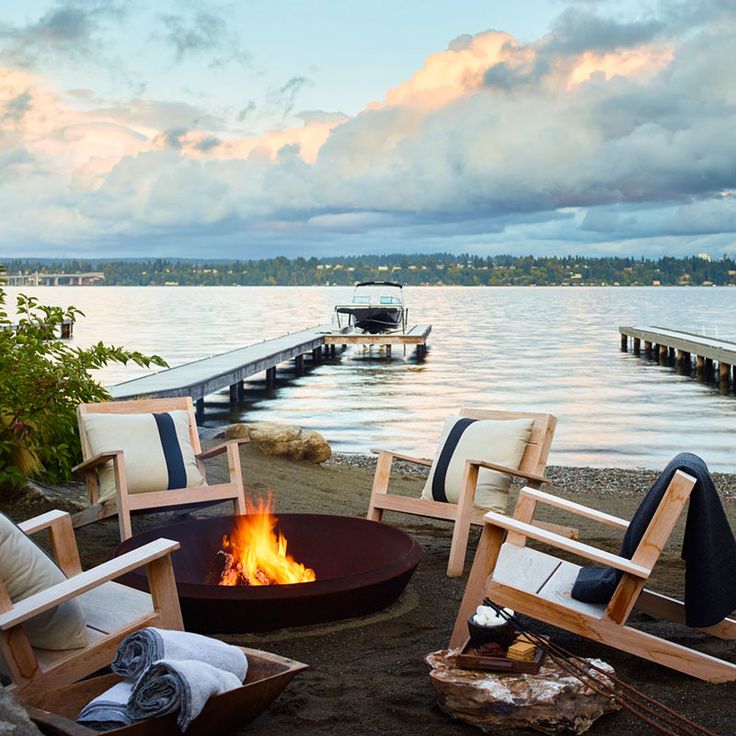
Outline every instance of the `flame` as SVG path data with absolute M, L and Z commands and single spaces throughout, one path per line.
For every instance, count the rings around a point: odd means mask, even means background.
M 255 586 L 312 582 L 316 580 L 315 571 L 296 561 L 287 553 L 287 541 L 282 533 L 276 534 L 275 529 L 278 520 L 271 510 L 271 494 L 266 501 L 259 497 L 256 503 L 246 500 L 246 515 L 237 518 L 235 527 L 231 533 L 223 536 L 223 549 L 218 553 L 225 557 L 225 565 L 218 585 L 225 586 L 248 585 Z

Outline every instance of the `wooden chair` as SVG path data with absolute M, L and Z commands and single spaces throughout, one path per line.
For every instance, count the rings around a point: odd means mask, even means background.
M 461 646 L 467 637 L 467 618 L 486 595 L 496 603 L 544 622 L 705 680 L 720 682 L 736 680 L 736 665 L 627 626 L 627 619 L 634 609 L 678 623 L 685 622 L 684 606 L 680 601 L 645 589 L 645 584 L 695 485 L 695 479 L 681 471 L 676 471 L 632 558 L 627 559 L 541 529 L 531 524 L 537 504 L 546 504 L 624 531 L 630 525 L 627 521 L 532 488 L 522 489 L 512 518 L 488 512 L 450 644 L 451 648 Z M 526 539 L 535 540 L 602 565 L 620 570 L 623 575 L 608 605 L 586 603 L 572 599 L 570 592 L 580 570 L 579 566 L 525 546 Z M 701 630 L 727 640 L 736 639 L 736 620 L 727 618 L 716 625 Z
M 82 572 L 70 515 L 60 511 L 52 511 L 19 524 L 21 530 L 29 535 L 44 530 L 49 530 L 53 555 L 68 579 L 13 604 L 8 597 L 4 584 L 0 580 L 0 650 L 5 661 L 6 674 L 11 680 L 10 688 L 21 698 L 74 682 L 111 663 L 121 640 L 130 633 L 146 626 L 183 630 L 183 626 L 170 554 L 181 546 L 175 541 L 159 539 L 86 571 Z M 63 651 L 33 649 L 24 631 L 23 622 L 72 598 L 77 598 L 84 611 L 87 628 L 87 646 Z M 151 595 L 112 581 L 117 577 L 146 565 Z
M 132 536 L 130 513 L 146 510 L 153 511 L 173 507 L 232 500 L 235 514 L 246 514 L 243 481 L 238 446 L 249 441 L 245 439 L 230 440 L 203 452 L 199 441 L 193 404 L 190 396 L 173 398 L 106 402 L 80 405 L 77 410 L 80 437 L 84 461 L 73 470 L 83 472 L 87 483 L 90 506 L 72 517 L 74 526 L 81 526 L 117 514 L 119 519 L 121 541 Z M 225 483 L 173 490 L 130 494 L 127 490 L 124 453 L 118 450 L 93 456 L 83 419 L 85 415 L 95 413 L 128 414 L 171 412 L 180 410 L 187 411 L 189 415 L 189 435 L 200 471 L 206 479 L 204 460 L 227 452 L 230 481 Z M 100 503 L 97 474 L 97 469 L 109 461 L 113 463 L 117 493 L 116 498 Z
M 517 470 L 479 460 L 467 459 L 460 497 L 458 504 L 388 494 L 389 481 L 393 458 L 431 467 L 432 461 L 389 451 L 373 451 L 379 454 L 374 478 L 367 519 L 381 521 L 386 510 L 446 520 L 455 522 L 447 570 L 447 576 L 454 577 L 462 575 L 468 540 L 470 524 L 482 525 L 486 509 L 474 507 L 475 491 L 479 468 L 486 468 L 515 477 L 522 478 L 535 487 L 550 481 L 542 476 L 545 469 L 557 419 L 552 414 L 497 411 L 467 408 L 460 410 L 459 416 L 481 420 L 502 420 L 533 419 L 529 440 Z M 563 530 L 574 537 L 576 530 Z

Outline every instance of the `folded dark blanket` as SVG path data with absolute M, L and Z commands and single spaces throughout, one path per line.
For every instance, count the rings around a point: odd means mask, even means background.
M 178 726 L 182 732 L 186 731 L 191 722 L 199 715 L 210 697 L 240 687 L 242 683 L 238 677 L 230 672 L 220 670 L 205 662 L 188 660 L 162 660 L 154 663 L 144 672 L 135 685 L 128 702 L 128 712 L 134 721 L 157 717 L 172 713 L 176 714 Z
M 148 627 L 128 635 L 121 643 L 111 667 L 114 672 L 124 678 L 135 680 L 154 662 L 162 659 L 173 660 L 195 660 L 202 661 L 222 670 L 232 673 L 238 677 L 241 683 L 246 677 L 248 665 L 246 656 L 240 648 L 212 638 L 189 632 Z
M 690 498 L 681 557 L 686 561 L 685 590 L 686 623 L 693 627 L 706 627 L 716 624 L 736 609 L 736 542 L 705 461 L 691 453 L 680 453 L 669 463 L 645 496 L 631 521 L 623 540 L 619 556 L 631 559 L 659 504 L 675 472 L 681 470 L 697 479 Z M 572 598 L 591 603 L 608 603 L 623 574 L 612 568 L 583 567 L 580 571 L 571 592 Z
M 93 700 L 82 709 L 77 718 L 77 722 L 94 730 L 105 731 L 124 727 L 134 722 L 129 714 L 127 705 L 133 689 L 133 682 L 122 681 L 116 684 Z

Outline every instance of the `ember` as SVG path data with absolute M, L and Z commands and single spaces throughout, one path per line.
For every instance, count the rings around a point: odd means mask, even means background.
M 259 498 L 255 504 L 248 499 L 246 503 L 247 515 L 236 517 L 235 528 L 231 533 L 223 535 L 223 548 L 218 554 L 225 556 L 225 565 L 219 581 L 219 586 L 260 586 L 312 582 L 316 580 L 315 571 L 296 561 L 287 553 L 287 541 L 282 533 L 276 533 L 275 529 L 278 519 L 271 512 L 271 495 L 265 500 Z

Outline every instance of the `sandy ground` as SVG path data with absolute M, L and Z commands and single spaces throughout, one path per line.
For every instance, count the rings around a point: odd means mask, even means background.
M 266 713 L 240 732 L 271 736 L 290 734 L 315 736 L 479 734 L 478 729 L 449 718 L 436 705 L 423 656 L 447 645 L 467 577 L 451 579 L 444 576 L 451 535 L 451 525 L 409 516 L 387 515 L 386 520 L 412 535 L 423 546 L 423 559 L 404 593 L 392 607 L 373 616 L 300 629 L 222 637 L 230 642 L 268 650 L 307 663 L 311 668 L 296 678 Z M 248 491 L 263 493 L 272 489 L 280 512 L 310 512 L 362 516 L 366 513 L 372 477 L 368 463 L 329 463 L 320 467 L 265 457 L 254 448 L 244 447 L 242 459 Z M 563 632 L 542 627 L 562 645 L 582 655 L 600 657 L 614 666 L 618 675 L 682 713 L 722 735 L 736 733 L 736 685 L 712 685 Z M 585 468 L 548 468 L 548 476 L 555 481 L 553 492 L 623 517 L 629 517 L 656 475 L 652 472 Z M 88 566 L 105 560 L 117 544 L 117 521 L 107 520 L 77 530 L 84 565 Z M 646 630 L 736 661 L 736 646 L 671 625 L 641 620 L 640 625 Z M 682 528 L 680 524 L 655 572 L 651 587 L 669 594 L 681 594 L 684 568 L 679 558 Z M 648 727 L 623 711 L 599 720 L 588 733 L 598 736 L 653 733 Z M 613 531 L 577 520 L 581 539 L 616 551 L 620 540 Z M 424 481 L 399 468 L 392 478 L 392 491 L 417 495 Z M 725 508 L 734 526 L 736 476 L 718 475 L 716 480 L 725 497 Z M 140 530 L 167 522 L 165 516 L 136 518 L 133 528 Z M 210 467 L 212 476 L 225 479 L 224 464 L 215 460 Z M 11 515 L 24 517 L 43 508 L 8 508 Z M 473 533 L 465 573 L 471 562 L 478 533 Z M 571 518 L 553 514 L 545 517 L 563 524 Z

